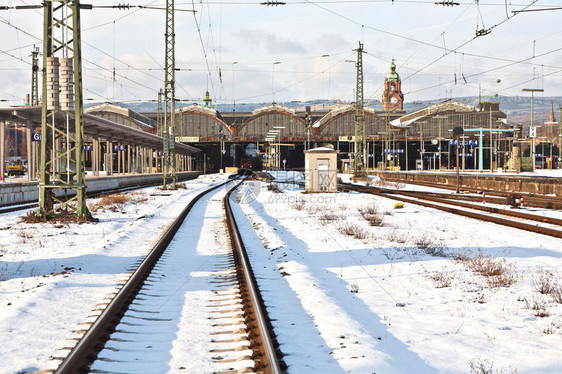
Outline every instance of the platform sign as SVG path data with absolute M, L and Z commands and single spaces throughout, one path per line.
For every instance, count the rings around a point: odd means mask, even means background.
M 41 140 L 41 134 L 39 133 L 32 133 L 32 141 L 35 142 L 40 142 Z
M 175 137 L 176 142 L 195 143 L 199 142 L 200 141 L 200 137 L 192 136 L 179 136 Z
M 339 136 L 338 139 L 340 141 L 347 141 L 352 142 L 350 141 L 355 141 L 355 136 Z
M 84 151 L 90 152 L 88 151 L 93 151 L 93 145 L 85 145 L 84 147 Z
M 113 145 L 113 151 L 116 152 L 120 151 L 124 151 L 125 147 L 124 145 Z
M 535 128 L 534 126 L 529 128 L 529 137 L 532 138 L 536 138 L 536 126 Z

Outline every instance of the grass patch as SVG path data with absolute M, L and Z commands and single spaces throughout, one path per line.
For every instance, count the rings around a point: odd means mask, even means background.
M 491 256 L 482 254 L 481 251 L 475 254 L 467 250 L 466 252 L 457 254 L 457 261 L 461 262 L 465 267 L 475 273 L 484 277 L 488 286 L 492 288 L 505 287 L 510 286 L 516 282 L 515 268 L 515 264 L 509 261 L 505 258 L 498 258 Z
M 430 236 L 427 235 L 416 238 L 414 242 L 415 246 L 420 250 L 425 253 L 431 256 L 440 257 L 446 257 L 447 255 L 445 252 L 445 247 L 442 242 L 436 243 Z
M 368 234 L 364 229 L 357 225 L 353 224 L 345 224 L 338 227 L 338 231 L 343 235 L 352 236 L 356 239 L 366 239 L 368 236 Z
M 116 212 L 122 211 L 122 207 L 127 203 L 140 203 L 146 201 L 146 197 L 142 194 L 138 193 L 120 193 L 114 194 L 102 195 L 98 200 L 88 206 L 91 212 L 96 212 L 102 209 L 111 211 Z
M 437 288 L 446 288 L 451 286 L 451 282 L 452 278 L 448 275 L 443 272 L 434 272 L 430 274 L 429 273 L 429 278 L 434 281 L 435 284 Z
M 324 225 L 331 223 L 340 219 L 340 216 L 330 211 L 329 211 L 321 214 L 318 218 L 319 221 Z

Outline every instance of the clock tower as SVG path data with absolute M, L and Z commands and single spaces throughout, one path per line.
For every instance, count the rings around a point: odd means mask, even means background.
M 401 81 L 398 74 L 396 72 L 396 66 L 393 58 L 392 60 L 389 73 L 385 79 L 384 85 L 385 89 L 382 97 L 383 111 L 403 111 L 403 99 L 404 97 L 401 91 Z

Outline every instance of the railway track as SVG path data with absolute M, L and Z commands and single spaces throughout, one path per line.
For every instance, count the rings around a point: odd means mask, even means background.
M 524 200 L 525 206 L 547 209 L 551 209 L 558 210 L 562 209 L 562 197 L 554 196 L 546 196 L 528 193 L 523 193 L 515 191 L 501 191 L 479 188 L 473 188 L 464 186 L 460 186 L 462 191 L 480 194 L 486 196 L 487 199 L 496 199 L 506 201 L 509 196 L 515 194 L 520 195 Z M 416 181 L 402 181 L 404 180 L 385 177 L 384 181 L 406 184 L 412 184 L 435 188 L 452 190 L 456 190 L 456 186 L 454 185 Z
M 87 331 L 61 363 L 54 373 L 107 372 L 165 372 L 170 371 L 231 373 L 239 372 L 282 373 L 284 366 L 258 288 L 230 207 L 230 194 L 239 186 L 230 181 L 204 191 L 191 201 L 97 318 L 90 325 Z M 218 189 L 227 185 L 231 186 L 228 191 Z
M 462 195 L 446 195 L 447 199 L 442 196 L 437 198 L 434 193 L 430 193 L 415 191 L 403 191 L 396 189 L 374 187 L 360 186 L 349 184 L 340 184 L 341 190 L 355 191 L 363 193 L 368 193 L 403 202 L 406 202 L 440 210 L 472 218 L 542 234 L 559 238 L 562 238 L 562 229 L 558 228 L 562 225 L 562 220 L 550 217 L 540 216 L 510 209 L 503 209 L 458 201 L 456 197 L 462 197 Z M 510 219 L 505 217 L 512 217 L 518 220 Z M 540 224 L 547 224 L 552 227 L 545 226 Z M 475 211 L 480 211 L 485 213 L 479 213 Z

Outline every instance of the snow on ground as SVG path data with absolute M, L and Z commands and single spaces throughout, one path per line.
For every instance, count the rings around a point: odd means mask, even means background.
M 127 279 L 130 271 L 150 250 L 163 230 L 175 219 L 191 199 L 204 188 L 220 181 L 215 175 L 203 177 L 186 183 L 187 188 L 174 191 L 162 191 L 157 188 L 149 188 L 134 192 L 134 201 L 115 208 L 103 206 L 93 215 L 100 219 L 100 223 L 74 224 L 25 224 L 20 222 L 21 212 L 0 215 L 0 347 L 0 373 L 26 372 L 56 368 L 58 362 L 50 358 L 65 356 L 68 351 L 60 349 L 75 345 L 71 338 L 79 337 L 86 326 L 80 324 L 95 318 L 89 316 L 101 313 L 98 306 L 119 289 L 118 283 Z M 90 208 L 101 200 L 92 198 L 88 203 Z
M 235 359 L 253 354 L 250 349 L 227 352 L 217 350 L 231 349 L 249 346 L 249 342 L 243 338 L 243 334 L 231 331 L 244 328 L 242 317 L 225 318 L 228 313 L 237 315 L 242 303 L 234 305 L 232 285 L 235 281 L 228 282 L 224 280 L 231 252 L 228 244 L 222 202 L 226 190 L 221 188 L 197 201 L 165 253 L 159 261 L 150 277 L 151 281 L 146 283 L 140 292 L 141 300 L 136 301 L 133 308 L 126 313 L 102 351 L 90 369 L 111 373 L 161 373 L 182 371 L 188 373 L 204 373 L 223 372 L 229 369 L 241 369 L 254 366 L 252 360 L 241 360 L 233 362 L 212 359 L 220 355 L 224 359 Z M 226 297 L 222 303 L 215 300 Z M 214 341 L 227 341 L 227 343 L 219 343 Z
M 268 192 L 265 183 L 253 181 L 237 195 L 241 202 L 233 207 L 274 324 L 290 373 L 540 373 L 561 373 L 562 367 L 559 348 L 562 342 L 562 305 L 536 290 L 548 282 L 562 284 L 562 241 L 556 239 L 460 217 L 407 203 L 403 209 L 394 209 L 394 201 L 380 197 L 355 193 L 305 194 L 293 184 L 279 183 L 285 193 Z M 214 175 L 187 182 L 188 190 L 162 191 L 152 187 L 138 194 L 137 201 L 112 210 L 107 206 L 96 213 L 101 223 L 48 225 L 19 223 L 20 213 L 0 214 L 0 373 L 13 373 L 55 368 L 57 362 L 49 358 L 63 356 L 85 325 L 79 325 L 98 313 L 99 305 L 116 290 L 134 266 L 152 247 L 153 241 L 198 191 L 224 177 Z M 486 277 L 475 272 L 477 264 L 495 266 L 503 277 Z M 168 350 L 172 357 L 182 357 L 177 350 L 186 351 L 190 348 L 178 341 Z M 359 208 L 373 211 L 364 215 L 375 222 L 382 219 L 382 226 L 370 226 L 359 212 Z M 279 172 L 279 179 L 302 181 L 302 175 Z M 175 331 L 190 330 L 182 322 Z
M 410 204 L 399 210 L 394 209 L 394 201 L 380 197 L 353 193 L 323 194 L 304 194 L 299 191 L 271 192 L 262 184 L 256 199 L 246 199 L 234 210 L 267 303 L 271 304 L 270 311 L 290 373 L 318 372 L 343 373 L 481 373 L 561 373 L 562 369 L 559 347 L 562 342 L 562 307 L 548 295 L 539 293 L 537 288 L 548 280 L 562 286 L 562 240 L 473 220 Z M 357 209 L 372 207 L 382 219 L 384 226 L 369 226 Z M 487 277 L 475 272 L 475 265 L 487 265 L 506 270 L 501 277 Z M 339 231 L 355 233 L 358 239 Z

